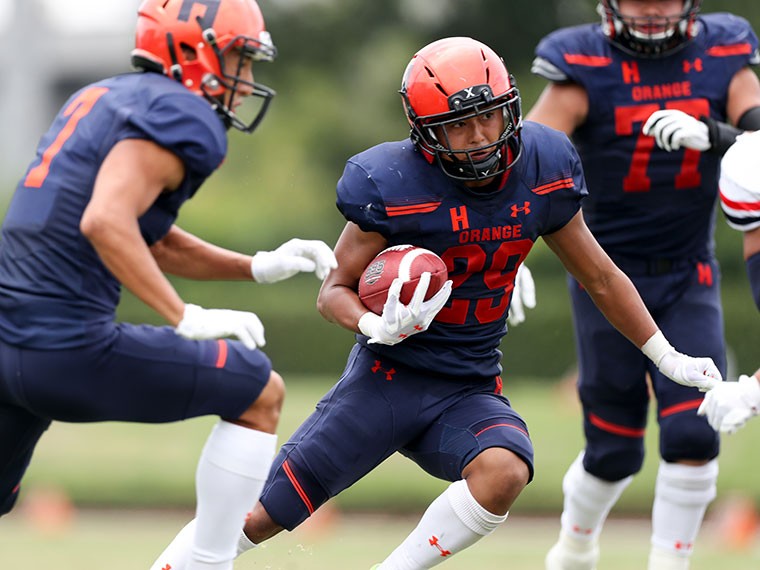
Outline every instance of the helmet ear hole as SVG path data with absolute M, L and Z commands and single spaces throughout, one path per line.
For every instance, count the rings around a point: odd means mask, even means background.
M 186 61 L 193 61 L 197 60 L 197 51 L 192 47 L 184 42 L 180 42 L 180 49 L 185 60 Z

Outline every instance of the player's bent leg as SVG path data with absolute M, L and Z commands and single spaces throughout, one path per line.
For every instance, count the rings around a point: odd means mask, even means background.
M 415 529 L 377 568 L 381 570 L 420 570 L 434 567 L 455 554 L 471 546 L 494 531 L 507 518 L 509 508 L 530 480 L 531 471 L 523 459 L 511 451 L 501 448 L 488 448 L 471 461 L 463 471 L 463 479 L 452 483 L 428 508 Z
M 209 568 L 232 569 L 232 562 L 237 554 L 237 542 L 247 514 L 254 506 L 263 488 L 276 449 L 276 436 L 272 433 L 276 428 L 284 396 L 284 384 L 280 375 L 272 370 L 267 384 L 255 402 L 234 422 L 223 420 L 216 424 L 203 450 L 196 474 L 197 503 L 195 533 L 191 557 L 186 570 L 199 570 Z

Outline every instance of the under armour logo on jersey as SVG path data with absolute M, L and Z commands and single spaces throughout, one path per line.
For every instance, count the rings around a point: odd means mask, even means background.
M 693 63 L 687 60 L 683 60 L 683 72 L 688 73 L 693 70 L 697 72 L 703 72 L 703 64 L 701 58 L 696 58 Z
M 530 201 L 525 201 L 522 207 L 518 207 L 516 204 L 511 205 L 511 217 L 516 218 L 520 212 L 522 212 L 527 215 L 531 213 L 530 205 Z
M 370 369 L 374 373 L 381 372 L 385 374 L 385 380 L 390 382 L 393 378 L 393 376 L 396 372 L 395 368 L 387 369 L 383 368 L 380 360 L 376 360 L 373 367 Z
M 452 553 L 448 550 L 444 549 L 439 543 L 439 538 L 433 535 L 429 540 L 430 545 L 436 547 L 440 552 L 440 556 L 443 557 L 450 556 Z

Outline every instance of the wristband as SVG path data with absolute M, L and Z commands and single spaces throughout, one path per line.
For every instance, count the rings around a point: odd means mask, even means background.
M 760 310 L 760 252 L 759 252 L 749 257 L 746 261 L 746 267 L 750 285 L 754 300 L 759 310 Z
M 668 341 L 660 330 L 657 330 L 644 344 L 641 348 L 642 352 L 659 367 L 660 363 L 666 354 L 676 351 Z
M 369 338 L 373 338 L 373 324 L 379 316 L 374 313 L 369 311 L 361 316 L 358 322 L 358 328 L 361 333 Z
M 742 134 L 744 131 L 728 124 L 717 120 L 709 116 L 704 116 L 700 120 L 708 126 L 708 135 L 711 146 L 709 150 L 721 156 L 724 155 L 730 146 L 734 144 L 738 135 Z

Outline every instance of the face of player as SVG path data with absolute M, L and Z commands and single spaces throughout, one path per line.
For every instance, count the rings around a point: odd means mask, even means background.
M 684 9 L 684 0 L 618 0 L 619 11 L 632 33 L 650 38 L 665 37 L 672 33 Z
M 471 161 L 478 162 L 482 161 L 499 149 L 493 146 L 500 138 L 505 128 L 503 112 L 501 107 L 472 117 L 449 123 L 444 126 L 438 127 L 436 135 L 448 149 L 455 151 L 453 155 L 455 160 L 465 162 Z M 475 187 L 485 186 L 490 183 L 493 178 L 483 180 L 466 182 L 466 186 Z M 443 160 L 451 160 L 451 158 L 444 155 Z
M 238 76 L 242 81 L 253 84 L 254 80 L 253 73 L 253 60 L 244 54 L 239 50 L 234 49 L 225 53 L 223 62 L 224 66 L 223 72 L 227 76 Z M 229 107 L 233 111 L 242 103 L 244 99 L 253 93 L 253 87 L 245 83 L 241 82 L 235 85 L 235 90 Z

